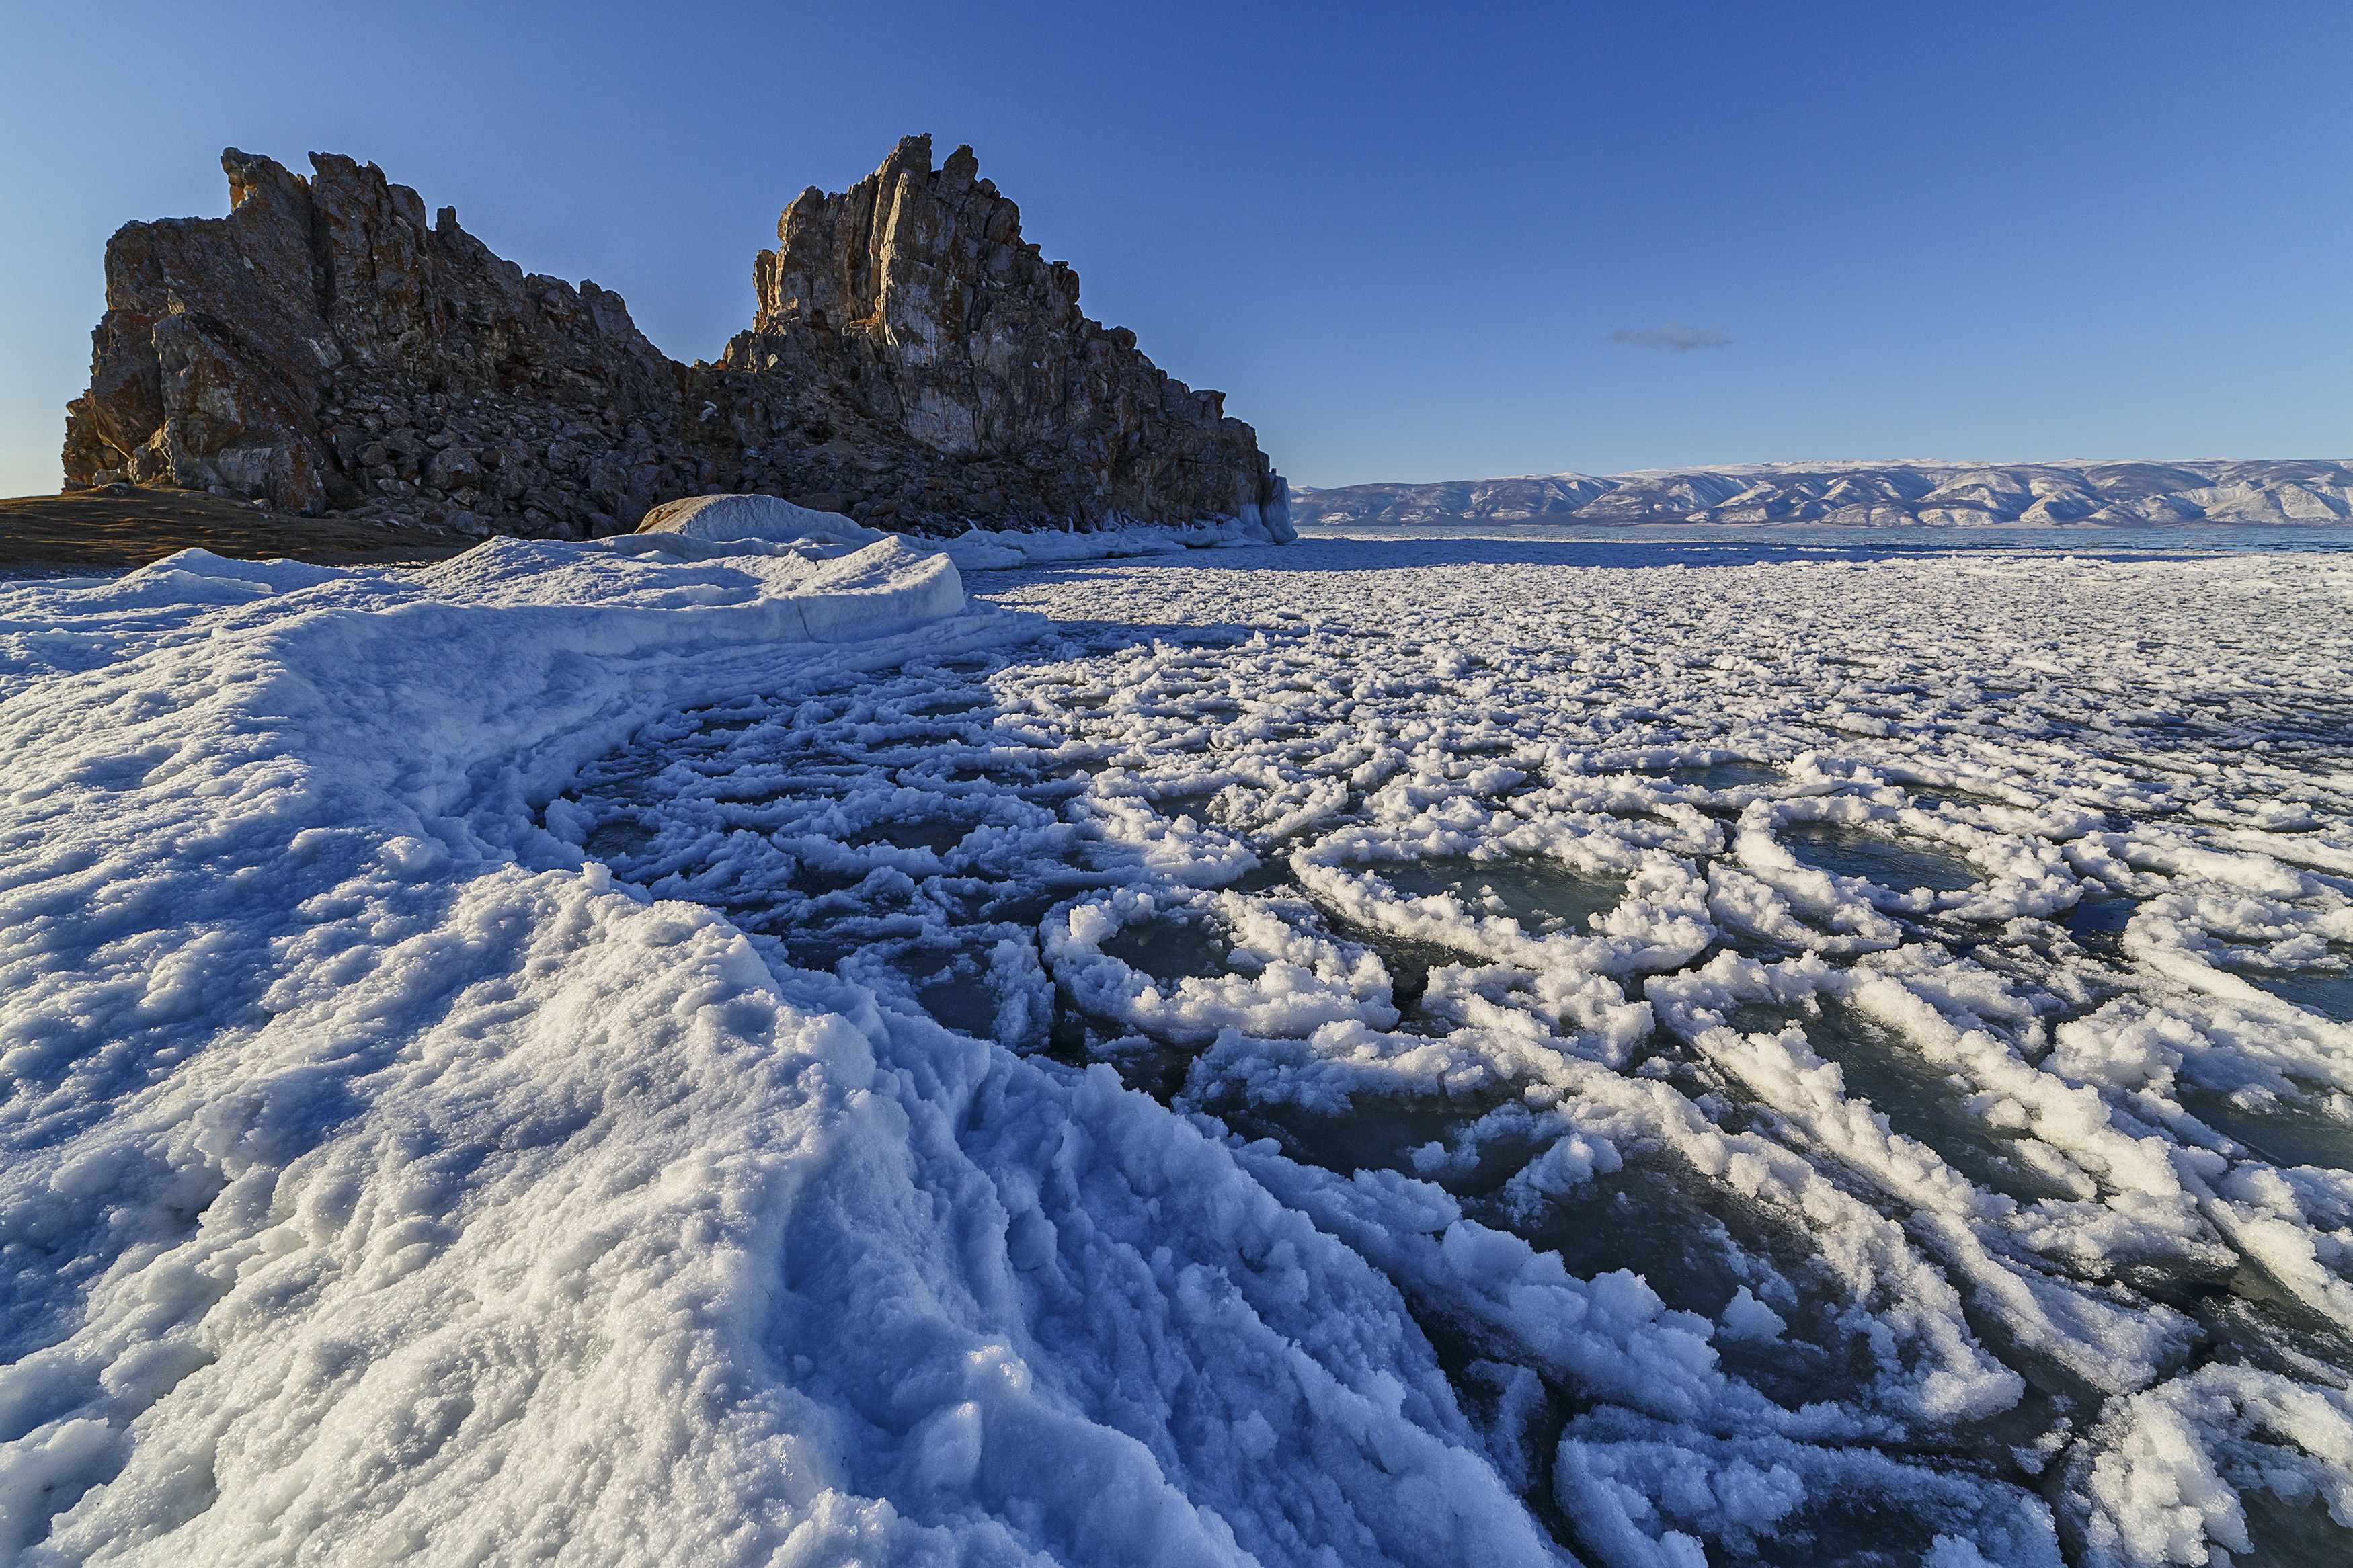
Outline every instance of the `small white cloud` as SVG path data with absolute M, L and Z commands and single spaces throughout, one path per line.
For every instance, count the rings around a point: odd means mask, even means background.
M 1732 341 L 1720 326 L 1697 327 L 1673 322 L 1667 322 L 1654 327 L 1620 330 L 1610 334 L 1610 341 L 1649 350 L 1680 353 L 1728 346 Z

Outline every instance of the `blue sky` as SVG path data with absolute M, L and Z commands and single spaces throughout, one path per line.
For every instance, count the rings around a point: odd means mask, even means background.
M 225 211 L 217 150 L 231 143 L 295 164 L 312 148 L 371 159 L 524 267 L 615 288 L 667 353 L 706 358 L 751 317 L 750 260 L 797 190 L 855 180 L 908 131 L 972 144 L 1047 252 L 1077 267 L 1090 314 L 1136 329 L 1145 351 L 1183 380 L 1223 389 L 1286 473 L 1310 485 L 1828 457 L 2353 456 L 2353 4 L 2327 3 L 1792 3 L 1495 5 L 146 5 L 8 6 L 0 33 L 0 494 L 54 489 L 64 401 L 84 385 L 106 235 L 126 219 Z

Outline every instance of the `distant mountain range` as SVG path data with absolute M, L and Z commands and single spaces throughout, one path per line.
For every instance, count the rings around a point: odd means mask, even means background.
M 1641 471 L 1608 477 L 1570 473 L 1419 484 L 1370 484 L 1292 490 L 1293 521 L 1302 523 L 1400 524 L 1457 521 L 1957 526 L 2076 524 L 2137 526 L 2201 523 L 2295 525 L 2345 524 L 2353 517 L 2353 464 L 2324 460 L 2134 462 L 1994 465 L 1923 462 L 1785 463 Z

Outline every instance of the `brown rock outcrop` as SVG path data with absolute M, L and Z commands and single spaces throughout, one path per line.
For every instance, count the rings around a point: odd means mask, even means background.
M 978 176 L 968 147 L 933 169 L 928 137 L 904 139 L 877 174 L 837 196 L 807 190 L 782 215 L 778 249 L 757 258 L 758 316 L 713 364 L 672 363 L 638 331 L 618 295 L 523 272 L 463 231 L 449 207 L 429 226 L 417 194 L 347 158 L 314 153 L 308 181 L 262 156 L 225 153 L 233 207 L 226 218 L 134 223 L 107 247 L 108 311 L 94 335 L 91 388 L 69 406 L 64 465 L 69 490 L 129 479 L 257 500 L 284 510 L 563 537 L 619 531 L 662 500 L 715 490 L 762 490 L 898 527 L 1000 526 L 1283 515 L 1284 490 L 1245 424 L 1223 416 L 1220 394 L 1192 391 L 1155 368 L 1128 334 L 1080 314 L 1076 275 L 1021 240 L 1016 206 Z
M 904 139 L 875 174 L 838 195 L 807 188 L 781 215 L 777 250 L 760 252 L 754 269 L 759 306 L 753 330 L 732 340 L 718 362 L 716 383 L 756 400 L 770 386 L 785 392 L 785 420 L 824 449 L 839 436 L 903 479 L 894 502 L 901 515 L 1098 519 L 1115 513 L 1158 521 L 1249 513 L 1276 500 L 1275 481 L 1249 426 L 1223 415 L 1221 393 L 1191 390 L 1156 369 L 1124 329 L 1106 328 L 1080 312 L 1078 275 L 1022 239 L 1018 206 L 980 176 L 971 149 L 961 146 L 935 171 L 928 137 Z M 822 489 L 856 484 L 853 467 L 839 464 Z
M 306 513 L 354 510 L 392 520 L 557 533 L 622 525 L 618 513 L 699 479 L 696 444 L 679 437 L 684 374 L 636 330 L 617 295 L 522 272 L 465 233 L 449 207 L 429 226 L 417 194 L 343 156 L 315 154 L 307 182 L 266 157 L 225 153 L 233 207 L 227 217 L 129 224 L 107 250 L 108 311 L 95 333 L 91 390 L 69 406 L 65 467 L 69 489 L 121 478 L 230 494 Z

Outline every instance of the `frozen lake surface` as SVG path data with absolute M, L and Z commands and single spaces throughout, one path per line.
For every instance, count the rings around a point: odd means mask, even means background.
M 165 1060 L 68 1070 L 29 1007 L 15 1016 L 12 1170 L 39 1169 L 6 1245 L 68 1260 L 12 1321 L 16 1530 L 60 1562 L 119 1535 L 288 1556 L 292 1530 L 449 1561 L 552 1530 L 615 1561 L 686 1559 L 623 1522 L 691 1506 L 703 1560 L 1143 1561 L 2168 1564 L 2353 1560 L 2353 540 L 2316 532 L 1589 535 L 1527 528 L 1405 531 L 970 575 L 974 598 L 1043 616 L 912 620 L 867 652 L 639 684 L 693 695 L 658 712 L 580 706 L 577 740 L 492 747 L 367 836 L 307 838 L 283 920 L 253 935 L 221 904 L 155 913 L 148 958 L 209 942 L 251 978 L 219 1011 L 158 981 L 42 979 L 96 1037 L 202 1015 L 206 1084 Z M 131 1221 L 96 1216 L 101 1156 L 154 1189 Z M 15 963 L 47 976 L 26 922 L 79 918 L 14 893 Z M 136 1321 L 180 1360 L 121 1373 Z M 212 1209 L 240 1191 L 250 1215 L 199 1248 Z M 126 914 L 85 939 L 81 962 L 144 928 Z M 148 741 L 119 788 L 186 756 Z M 58 1098 L 78 1069 L 110 1118 Z M 344 977 L 305 990 L 282 958 Z
M 1319 538 L 1292 548 L 980 578 L 992 598 L 1057 617 L 1049 644 L 778 703 L 754 700 L 656 725 L 555 812 L 621 878 L 719 908 L 785 963 L 840 970 L 894 1004 L 1072 1068 L 1098 1061 L 1232 1145 L 1242 1166 L 1361 1252 L 1395 1284 L 1498 1468 L 1563 1542 L 1599 1562 L 1678 1562 L 1675 1536 L 1788 1563 L 1917 1561 L 1941 1536 L 2010 1562 L 2048 1553 L 2055 1522 L 2081 1562 L 2157 1562 L 2197 1538 L 2274 1563 L 2352 1552 L 2353 1439 L 2353 584 L 2339 555 L 2242 557 L 2268 540 L 2214 540 L 2193 559 L 2117 538 L 2088 560 L 2030 541 L 1565 540 L 1418 529 L 1413 540 Z

